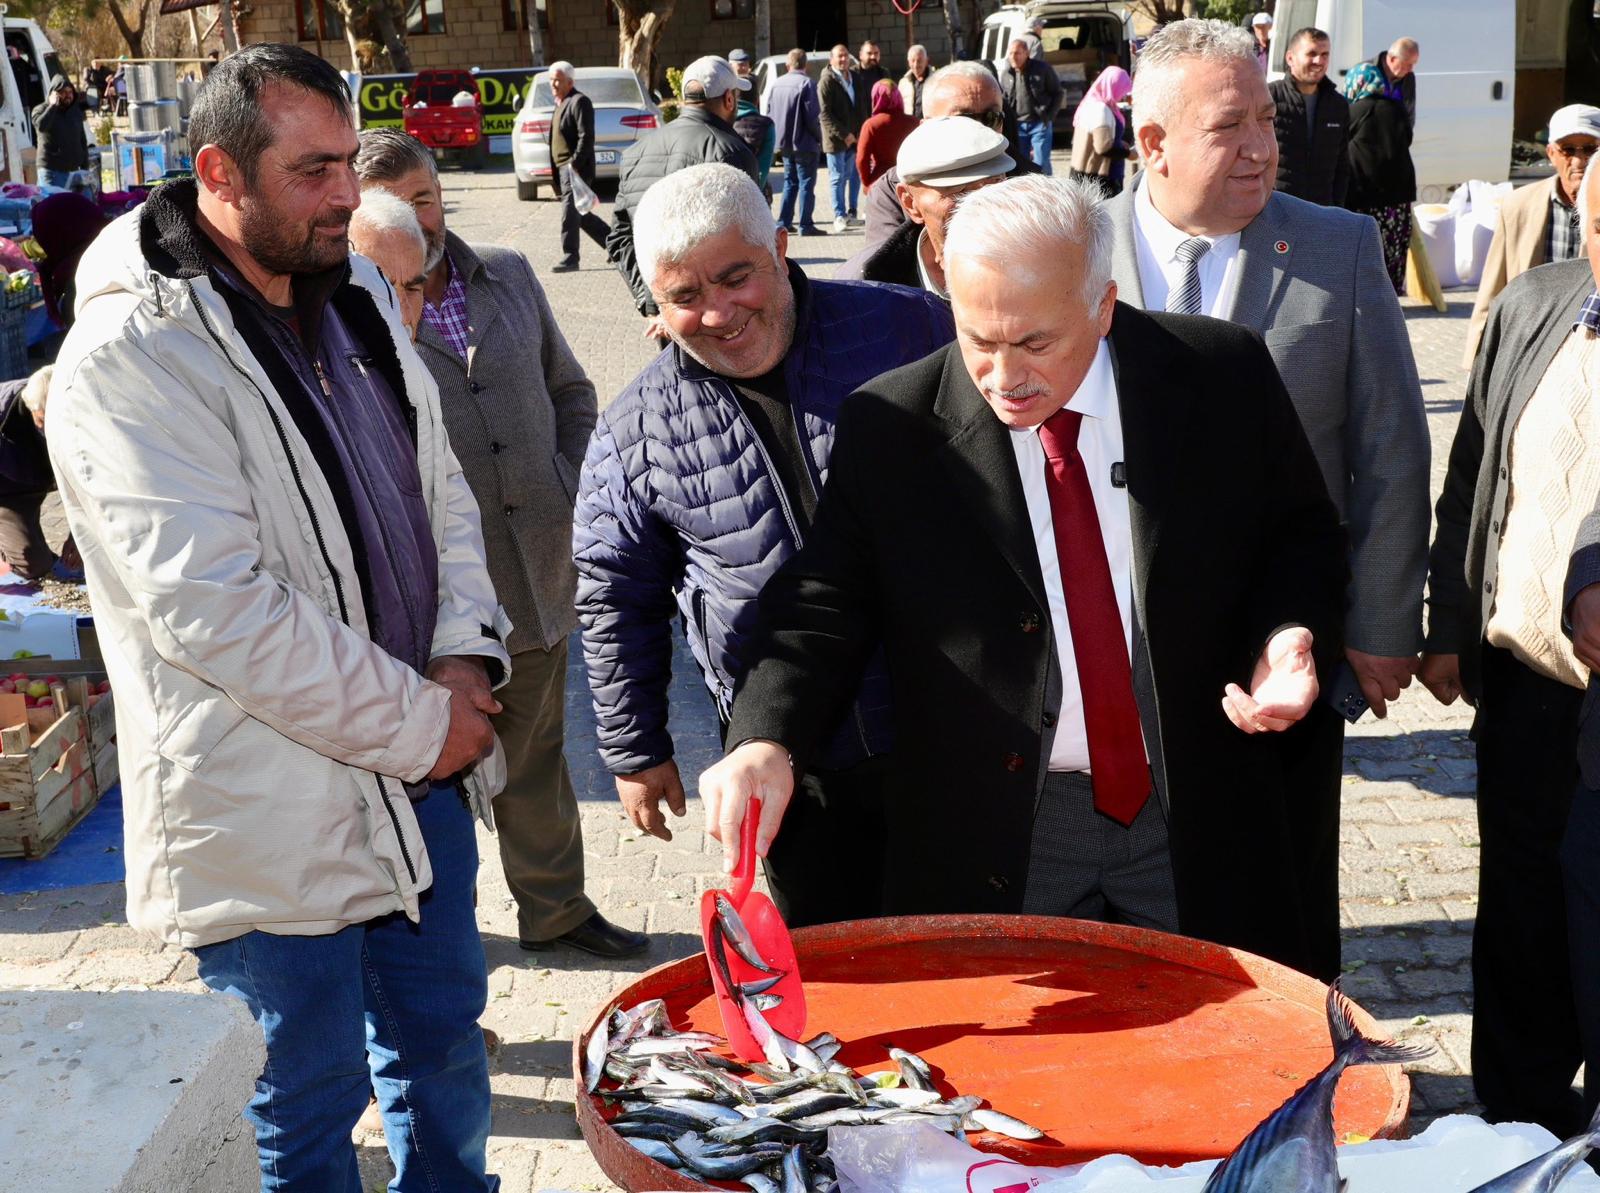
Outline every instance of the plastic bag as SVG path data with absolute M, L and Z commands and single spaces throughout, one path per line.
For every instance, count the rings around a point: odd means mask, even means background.
M 598 203 L 598 196 L 568 164 L 560 166 L 562 193 L 570 193 L 575 207 L 579 214 L 589 214 Z
M 1439 204 L 1418 204 L 1413 209 L 1414 222 L 1441 287 L 1447 289 L 1461 285 L 1456 262 L 1456 216 L 1447 205 Z

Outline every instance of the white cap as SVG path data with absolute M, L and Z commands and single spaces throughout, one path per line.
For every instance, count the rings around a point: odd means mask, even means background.
M 1273 19 L 1269 13 L 1263 12 L 1258 12 L 1251 18 L 1251 26 L 1273 25 Z
M 952 116 L 923 120 L 904 140 L 897 154 L 897 168 L 902 182 L 941 188 L 959 187 L 984 179 L 1005 176 L 1015 167 L 1015 161 L 1005 152 L 1009 142 L 1004 135 L 968 117 Z
M 689 97 L 690 84 L 696 85 L 705 98 L 718 98 L 730 90 L 749 91 L 753 85 L 751 81 L 738 75 L 725 59 L 715 56 L 705 56 L 690 63 L 683 72 L 682 81 L 685 98 Z
M 1548 143 L 1553 144 L 1569 136 L 1584 135 L 1600 139 L 1600 108 L 1585 104 L 1573 104 L 1562 107 L 1552 114 L 1549 122 Z

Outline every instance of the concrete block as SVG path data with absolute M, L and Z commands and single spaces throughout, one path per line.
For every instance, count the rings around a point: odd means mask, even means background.
M 224 997 L 153 992 L 97 993 L 79 992 L 0 993 L 0 1154 L 0 1187 L 44 1193 L 246 1193 L 260 1186 L 253 1134 L 241 1116 L 265 1059 L 264 1039 L 241 1001 Z

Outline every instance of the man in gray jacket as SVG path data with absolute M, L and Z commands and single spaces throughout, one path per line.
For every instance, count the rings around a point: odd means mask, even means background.
M 724 59 L 707 55 L 686 67 L 682 78 L 683 106 L 677 119 L 637 141 L 624 152 L 607 252 L 628 284 L 638 309 L 648 320 L 645 335 L 666 342 L 667 332 L 659 317 L 659 309 L 638 269 L 633 244 L 632 213 L 653 182 L 689 166 L 710 162 L 728 163 L 746 172 L 760 187 L 765 185 L 755 155 L 733 127 L 740 94 L 750 91 L 752 82 L 740 76 Z
M 1136 185 L 1112 200 L 1114 274 L 1122 301 L 1149 309 L 1225 318 L 1261 333 L 1286 384 L 1335 504 L 1349 528 L 1351 573 L 1344 647 L 1350 674 L 1324 694 L 1340 708 L 1348 696 L 1365 699 L 1380 718 L 1412 677 L 1422 636 L 1421 603 L 1427 563 L 1429 443 L 1419 383 L 1402 313 L 1388 285 L 1374 221 L 1276 193 L 1275 106 L 1259 69 L 1250 32 L 1220 21 L 1184 20 L 1157 31 L 1142 52 L 1134 97 L 1139 153 L 1146 166 Z M 1326 858 L 1326 977 L 1338 971 L 1336 854 L 1343 722 L 1326 704 L 1302 728 L 1305 837 L 1321 842 Z
M 577 802 L 563 752 L 568 636 L 577 626 L 570 530 L 579 469 L 598 414 L 595 391 L 558 328 L 546 295 L 523 255 L 491 245 L 469 246 L 446 228 L 439 181 L 431 152 L 398 129 L 363 131 L 356 169 L 365 184 L 383 188 L 414 207 L 432 247 L 418 349 L 439 387 L 445 421 L 481 511 L 491 576 L 515 626 L 506 644 L 513 657 L 513 678 L 498 694 L 503 708 L 494 721 L 509 762 L 506 789 L 494 800 L 497 831 L 507 882 L 518 904 L 519 940 L 527 950 L 559 944 L 610 958 L 644 952 L 648 937 L 609 924 L 585 894 L 582 832 Z
M 86 107 L 72 83 L 63 75 L 52 76 L 50 94 L 44 102 L 33 109 L 31 116 L 37 142 L 39 165 L 45 184 L 65 189 L 72 172 L 87 168 Z
M 511 630 L 486 568 L 477 507 L 448 443 L 435 386 L 406 336 L 390 289 L 369 261 L 349 256 L 346 231 L 358 199 L 356 126 L 344 82 L 328 63 L 294 46 L 252 45 L 214 67 L 194 101 L 189 128 L 196 178 L 170 183 L 99 236 L 78 269 L 79 316 L 60 353 L 49 409 L 53 458 L 65 510 L 81 548 L 107 670 L 116 689 L 130 924 L 195 952 L 201 981 L 244 1000 L 264 1031 L 267 1061 L 246 1114 L 256 1132 L 265 1187 L 296 1193 L 360 1188 L 350 1132 L 375 1084 L 397 1173 L 395 1187 L 491 1192 L 499 1183 L 485 1172 L 490 1106 L 486 1054 L 477 1021 L 486 1003 L 485 959 L 472 904 L 477 861 L 474 813 L 487 818 L 499 759 L 489 718 L 510 660 L 500 640 Z

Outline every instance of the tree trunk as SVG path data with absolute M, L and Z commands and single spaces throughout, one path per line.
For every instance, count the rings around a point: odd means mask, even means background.
M 137 59 L 143 57 L 143 39 L 148 19 L 147 14 L 148 0 L 138 0 L 137 12 L 140 18 L 137 26 L 131 25 L 122 11 L 119 0 L 111 0 L 108 7 L 115 23 L 129 48 L 131 58 Z
M 950 43 L 952 60 L 956 62 L 965 58 L 964 40 L 958 0 L 943 0 L 943 9 L 948 38 Z
M 374 26 L 388 55 L 392 69 L 397 73 L 411 73 L 414 69 L 402 31 L 395 19 L 394 11 L 383 0 L 379 0 L 374 6 Z
M 531 65 L 538 67 L 546 65 L 545 52 L 539 16 L 538 0 L 524 0 L 527 18 Z
M 613 0 L 619 15 L 619 66 L 634 71 L 640 78 L 647 92 L 653 88 L 655 65 L 655 52 L 666 22 L 673 12 L 677 0 Z
M 754 7 L 755 24 L 754 45 L 754 57 L 758 62 L 771 54 L 771 21 L 770 0 L 755 0 Z
M 237 52 L 239 48 L 236 17 L 233 0 L 220 0 L 218 18 L 221 28 L 221 35 L 225 55 Z

